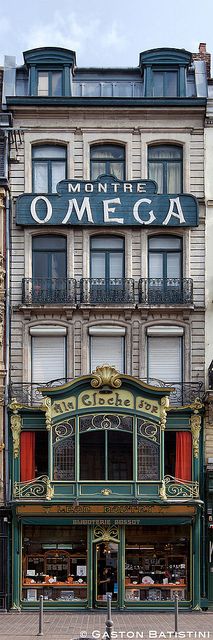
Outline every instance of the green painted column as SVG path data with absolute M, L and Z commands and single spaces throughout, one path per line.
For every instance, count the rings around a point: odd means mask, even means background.
M 125 595 L 125 526 L 121 526 L 120 529 L 119 535 L 120 539 L 119 558 L 118 569 L 118 605 L 119 609 L 123 609 L 124 607 Z
M 21 559 L 21 535 L 20 526 L 15 514 L 13 518 L 12 529 L 12 564 L 13 562 L 12 569 L 12 608 L 16 608 L 19 607 L 20 601 L 20 573 L 21 569 L 20 565 Z
M 200 536 L 200 513 L 198 512 L 195 519 L 193 526 L 193 535 L 192 550 L 193 550 L 192 554 L 193 570 L 192 574 L 193 578 L 193 583 L 192 588 L 193 586 L 192 601 L 193 609 L 200 609 L 200 573 L 201 569 L 200 564 L 200 541 L 201 543 Z
M 87 560 L 88 568 L 88 574 L 87 578 L 88 588 L 88 608 L 91 609 L 93 608 L 93 528 L 90 526 L 88 526 L 87 533 L 87 542 L 88 556 Z

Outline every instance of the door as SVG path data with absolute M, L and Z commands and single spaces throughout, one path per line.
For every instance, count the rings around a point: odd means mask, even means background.
M 107 594 L 111 594 L 112 598 L 112 603 L 118 604 L 118 543 L 113 541 L 101 541 L 94 544 L 94 565 L 93 596 L 93 603 L 95 607 L 102 607 L 106 606 L 107 600 Z

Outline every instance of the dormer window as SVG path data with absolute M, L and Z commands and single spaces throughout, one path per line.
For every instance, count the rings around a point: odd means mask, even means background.
M 37 82 L 38 96 L 53 96 L 57 97 L 63 95 L 63 75 L 62 71 L 50 71 L 38 71 L 37 76 Z
M 140 63 L 141 71 L 144 77 L 144 83 L 145 89 L 144 93 L 145 97 L 163 98 L 161 97 L 171 98 L 182 97 L 186 96 L 186 82 L 187 72 L 190 66 L 192 55 L 187 51 L 182 49 L 166 48 L 159 48 L 146 51 L 140 54 Z

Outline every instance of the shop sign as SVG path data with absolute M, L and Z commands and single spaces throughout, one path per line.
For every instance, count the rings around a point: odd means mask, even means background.
M 60 400 L 54 401 L 52 404 L 52 410 L 51 408 L 53 418 L 56 416 L 60 416 L 61 414 L 68 413 L 72 412 L 76 410 L 76 398 L 75 396 L 71 396 L 71 397 Z
M 110 408 L 123 409 L 134 409 L 134 397 L 132 393 L 128 391 L 121 390 L 117 391 L 113 391 L 108 394 L 104 394 L 103 391 L 94 391 L 89 389 L 79 394 L 78 401 L 78 409 L 90 409 L 106 407 Z
M 23 505 L 17 506 L 16 512 L 20 515 L 45 515 L 76 516 L 93 516 L 97 522 L 95 515 L 99 516 L 101 513 L 106 518 L 120 516 L 126 517 L 130 516 L 151 515 L 161 516 L 176 515 L 194 515 L 196 511 L 195 507 L 187 505 L 163 505 L 143 504 L 139 505 L 125 504 L 113 504 L 109 505 L 103 504 L 99 504 L 95 505 L 91 504 L 81 505 L 68 504 L 42 505 L 37 504 L 33 505 Z
M 18 197 L 16 203 L 16 223 L 22 225 L 31 225 L 42 226 L 57 225 L 71 226 L 75 225 L 98 226 L 116 226 L 120 227 L 130 225 L 142 226 L 185 227 L 198 226 L 198 204 L 196 198 L 189 194 L 157 194 L 157 184 L 151 180 L 122 182 L 111 176 L 101 176 L 97 181 L 63 180 L 57 184 L 57 194 L 24 194 Z

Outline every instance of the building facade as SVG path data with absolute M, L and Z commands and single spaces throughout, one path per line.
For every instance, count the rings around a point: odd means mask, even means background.
M 10 94 L 5 79 L 4 96 L 19 138 L 10 145 L 11 227 L 11 378 L 9 413 L 11 442 L 12 512 L 13 542 L 12 546 L 13 588 L 11 607 L 36 608 L 40 594 L 49 608 L 105 607 L 107 591 L 112 594 L 113 607 L 126 608 L 172 608 L 176 592 L 183 608 L 207 607 L 203 477 L 204 468 L 203 399 L 205 375 L 205 258 L 204 127 L 207 89 L 206 64 L 185 50 L 157 49 L 140 53 L 139 66 L 133 69 L 96 69 L 76 67 L 75 52 L 62 49 L 46 48 L 24 52 L 24 65 L 16 69 Z

